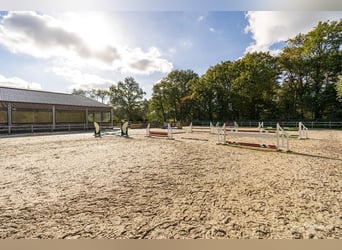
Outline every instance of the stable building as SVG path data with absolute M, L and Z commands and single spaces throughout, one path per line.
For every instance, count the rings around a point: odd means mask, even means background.
M 97 122 L 102 126 L 112 126 L 113 114 L 113 109 L 109 106 L 86 97 L 77 95 L 42 91 L 4 87 L 0 87 L 0 133 L 5 134 L 3 133 L 36 132 L 71 131 L 86 131 L 94 128 L 93 122 Z

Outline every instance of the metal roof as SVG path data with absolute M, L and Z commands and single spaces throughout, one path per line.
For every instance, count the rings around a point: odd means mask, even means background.
M 41 91 L 34 90 L 11 88 L 7 87 L 0 87 L 0 102 L 16 102 L 25 103 L 48 104 L 61 105 L 78 106 L 95 107 L 110 108 L 110 106 L 104 104 L 83 96 L 61 93 Z

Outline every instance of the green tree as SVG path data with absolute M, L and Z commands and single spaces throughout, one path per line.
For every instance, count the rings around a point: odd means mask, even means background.
M 163 79 L 153 87 L 152 102 L 152 106 L 157 113 L 161 116 L 164 121 L 170 119 L 174 121 L 184 121 L 191 120 L 192 118 L 191 88 L 190 86 L 192 81 L 199 78 L 197 74 L 191 70 L 175 70 L 171 72 Z
M 97 89 L 96 88 L 95 93 L 96 98 L 99 98 L 100 99 L 103 104 L 105 100 L 108 96 L 109 98 L 110 92 L 107 90 L 101 89 Z
M 103 104 L 104 103 L 106 98 L 109 97 L 109 91 L 104 89 L 96 89 L 95 88 L 88 90 L 78 89 L 74 89 L 72 90 L 72 94 L 77 95 L 79 95 L 87 97 L 94 100 L 99 101 L 99 98 Z
M 227 61 L 218 64 L 209 68 L 205 74 L 199 80 L 193 83 L 192 91 L 192 95 L 196 105 L 194 106 L 199 108 L 196 110 L 196 114 L 198 114 L 196 118 L 202 120 L 222 120 L 231 119 L 235 118 L 234 111 L 234 94 L 232 86 L 233 85 L 233 81 L 236 77 L 237 73 L 233 62 Z
M 87 92 L 85 90 L 81 89 L 75 89 L 75 87 L 72 91 L 73 96 L 74 95 L 87 96 Z
M 295 38 L 287 40 L 287 45 L 282 51 L 279 58 L 280 66 L 282 73 L 282 86 L 279 92 L 279 104 L 280 110 L 283 115 L 283 118 L 288 119 L 300 118 L 304 118 L 306 97 L 308 94 L 308 77 L 309 71 L 308 62 L 305 57 L 303 53 L 304 49 L 303 44 L 306 38 L 304 34 L 299 34 Z
M 133 77 L 128 77 L 124 79 L 124 82 L 118 82 L 117 86 L 113 85 L 111 86 L 109 91 L 110 95 L 110 101 L 115 110 L 119 115 L 119 116 L 129 120 L 136 119 L 141 119 L 138 114 L 141 113 L 142 106 L 145 93 L 139 86 Z
M 161 83 L 158 83 L 153 86 L 153 90 L 152 97 L 150 103 L 150 111 L 151 109 L 150 115 L 149 113 L 151 119 L 154 120 L 161 122 L 165 121 L 169 118 L 168 115 L 170 112 L 170 106 L 167 100 L 167 95 L 165 90 L 164 92 L 164 87 L 165 83 L 163 82 L 159 82 Z
M 342 75 L 340 75 L 339 78 L 339 80 L 337 81 L 335 86 L 337 94 L 337 98 L 341 103 L 342 101 Z
M 336 99 L 336 92 L 335 85 L 337 78 L 341 71 L 342 56 L 340 46 L 341 48 L 342 30 L 341 21 L 337 22 L 319 22 L 317 26 L 311 31 L 306 34 L 300 34 L 295 37 L 287 41 L 287 45 L 283 50 L 280 59 L 281 67 L 283 71 L 283 81 L 280 93 L 280 104 L 282 112 L 286 118 L 328 118 L 338 117 L 342 112 Z
M 192 119 L 197 120 L 208 120 L 212 121 L 214 119 L 215 95 L 215 94 L 211 84 L 210 85 L 205 76 L 205 75 L 200 78 L 193 81 L 191 85 L 191 98 L 193 105 L 193 115 Z
M 313 118 L 321 118 L 326 114 L 325 109 L 336 105 L 336 95 L 333 94 L 335 84 L 342 69 L 342 54 L 341 50 L 342 40 L 342 19 L 338 23 L 337 21 L 329 22 L 319 22 L 316 28 L 309 32 L 306 36 L 306 38 L 303 44 L 304 56 L 309 60 L 310 73 L 309 71 L 310 96 Z
M 276 95 L 279 87 L 278 80 L 280 73 L 277 58 L 273 57 L 268 53 L 262 52 L 248 53 L 245 57 L 237 61 L 236 66 L 238 71 L 238 77 L 234 79 L 233 90 L 237 96 L 237 109 L 240 119 L 253 119 L 257 120 L 261 119 L 274 118 L 276 103 Z

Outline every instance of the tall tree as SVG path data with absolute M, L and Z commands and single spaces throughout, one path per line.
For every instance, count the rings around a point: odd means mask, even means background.
M 197 112 L 199 115 L 198 119 L 213 120 L 219 120 L 234 119 L 235 117 L 233 110 L 234 104 L 234 94 L 232 86 L 233 82 L 237 75 L 236 69 L 234 67 L 234 63 L 229 61 L 225 61 L 215 65 L 209 68 L 205 74 L 198 81 L 193 84 L 192 94 L 197 104 L 197 107 L 201 109 L 202 112 Z
M 337 94 L 337 98 L 341 103 L 342 101 L 342 75 L 340 75 L 338 81 L 337 81 L 335 86 Z
M 200 78 L 192 82 L 191 89 L 191 96 L 193 103 L 193 119 L 198 120 L 208 120 L 212 121 L 217 118 L 215 115 L 215 108 L 216 104 L 215 99 L 215 93 L 213 88 L 209 81 L 206 77 L 206 75 L 205 75 Z
M 168 102 L 167 101 L 167 96 L 164 90 L 164 87 L 165 83 L 163 82 L 159 82 L 161 83 L 158 83 L 153 86 L 153 90 L 152 97 L 150 103 L 150 109 L 152 110 L 150 113 L 150 117 L 154 120 L 161 121 L 161 122 L 165 121 L 169 118 L 168 115 L 170 111 L 170 106 Z
M 114 85 L 110 86 L 110 99 L 111 103 L 116 111 L 124 118 L 129 120 L 136 119 L 138 114 L 141 110 L 144 96 L 146 93 L 140 88 L 138 84 L 133 77 L 126 77 L 122 83 L 122 81 L 118 82 L 117 86 Z
M 305 108 L 305 101 L 308 94 L 308 77 L 309 71 L 308 62 L 303 53 L 304 49 L 303 44 L 306 38 L 304 34 L 300 34 L 295 37 L 287 41 L 287 46 L 283 50 L 279 58 L 280 66 L 282 73 L 282 87 L 279 93 L 280 101 L 279 100 L 280 109 L 285 119 L 304 118 Z
M 239 75 L 234 81 L 233 89 L 238 96 L 238 104 L 239 118 L 255 119 L 255 120 L 271 118 L 274 113 L 275 103 L 275 99 L 278 87 L 278 80 L 280 73 L 277 60 L 276 58 L 271 56 L 268 52 L 256 52 L 247 54 L 245 57 L 237 61 L 237 68 L 239 71 Z
M 87 96 L 87 94 L 86 90 L 80 89 L 75 89 L 75 87 L 72 91 L 73 96 L 74 95 Z
M 190 86 L 192 81 L 199 78 L 197 74 L 191 70 L 175 70 L 171 72 L 163 79 L 157 84 L 153 87 L 152 101 L 154 106 L 163 117 L 163 119 L 171 119 L 174 121 L 181 121 L 190 120 L 192 112 L 191 95 L 191 88 Z
M 322 118 L 326 107 L 331 105 L 331 100 L 336 101 L 336 98 L 330 97 L 334 88 L 333 86 L 336 82 L 339 75 L 342 69 L 342 54 L 341 50 L 342 40 L 342 20 L 338 21 L 329 22 L 319 22 L 316 28 L 309 32 L 306 36 L 306 38 L 303 44 L 305 58 L 308 58 L 310 66 L 309 80 L 310 80 L 311 93 L 310 93 L 313 118 Z
M 100 89 L 96 89 L 95 94 L 96 98 L 99 98 L 100 99 L 103 104 L 105 100 L 108 96 L 109 98 L 110 92 L 108 90 Z
M 282 106 L 284 115 L 288 109 L 287 118 L 313 118 L 318 119 L 324 117 L 332 117 L 342 112 L 336 99 L 336 95 L 335 83 L 341 71 L 342 53 L 341 55 L 342 26 L 342 22 L 333 21 L 335 22 L 319 22 L 317 26 L 311 31 L 306 34 L 298 34 L 295 38 L 287 40 L 287 45 L 283 50 L 280 59 L 281 65 L 283 72 L 283 80 L 282 89 L 280 93 L 280 102 Z

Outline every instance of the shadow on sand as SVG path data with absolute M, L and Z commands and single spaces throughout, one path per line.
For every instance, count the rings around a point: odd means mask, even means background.
M 220 144 L 218 145 L 222 145 L 230 147 L 234 147 L 248 150 L 255 151 L 259 151 L 271 153 L 283 153 L 291 155 L 296 155 L 300 156 L 316 158 L 320 159 L 324 159 L 340 161 L 342 162 L 342 159 L 338 158 L 331 157 L 319 155 L 317 155 L 305 153 L 291 151 L 275 150 L 264 148 L 256 148 L 244 146 L 236 145 L 232 145 Z

